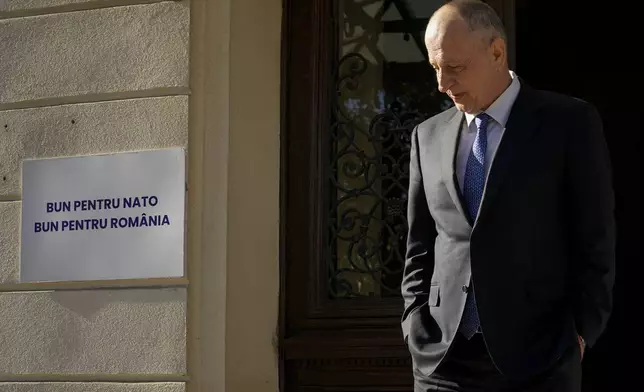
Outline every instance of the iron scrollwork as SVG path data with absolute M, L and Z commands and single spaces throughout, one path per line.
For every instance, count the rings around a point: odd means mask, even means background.
M 407 97 L 399 97 L 385 106 L 383 100 L 384 91 L 376 91 L 375 95 L 383 106 L 375 108 L 375 113 L 367 123 L 364 112 L 368 105 L 341 99 L 337 100 L 332 128 L 331 185 L 332 192 L 330 218 L 330 252 L 332 259 L 330 263 L 330 292 L 333 297 L 349 297 L 375 295 L 387 296 L 397 293 L 403 264 L 407 225 L 406 220 L 406 210 L 410 140 L 411 131 L 424 117 Z M 363 55 L 351 53 L 340 59 L 337 92 L 339 98 L 347 91 L 356 91 L 360 86 L 360 79 L 367 71 L 369 64 Z
M 438 92 L 435 78 L 428 65 L 426 51 L 417 37 L 422 33 L 413 27 L 427 22 L 423 19 L 415 19 L 408 2 L 398 0 L 358 2 L 347 0 L 342 3 L 344 8 L 341 55 L 336 68 L 330 139 L 329 173 L 330 197 L 328 239 L 329 294 L 331 298 L 390 297 L 399 295 L 406 246 L 407 224 L 406 214 L 409 167 L 410 138 L 414 127 L 428 117 L 448 107 L 450 103 L 446 96 Z M 399 34 L 407 42 L 410 34 L 415 37 L 406 50 L 407 61 L 389 60 L 387 50 L 379 50 L 378 41 L 383 32 Z M 395 7 L 402 19 L 394 22 L 382 20 L 389 7 Z M 379 4 L 380 8 L 370 17 L 364 7 Z M 402 26 L 401 32 L 393 31 L 396 26 Z

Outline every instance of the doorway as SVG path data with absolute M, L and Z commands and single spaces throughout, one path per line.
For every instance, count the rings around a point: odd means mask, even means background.
M 400 320 L 402 305 L 399 288 L 406 230 L 406 195 L 411 131 L 415 125 L 449 106 L 449 99 L 437 91 L 435 78 L 427 62 L 422 39 L 428 18 L 445 0 L 284 0 L 283 89 L 282 266 L 280 346 L 282 392 L 409 392 L 412 388 L 411 361 L 401 335 Z M 625 331 L 629 305 L 626 288 L 638 284 L 640 255 L 636 246 L 641 236 L 638 226 L 641 170 L 635 154 L 640 131 L 625 107 L 623 93 L 634 85 L 630 79 L 637 70 L 628 70 L 631 60 L 618 58 L 613 41 L 603 45 L 607 32 L 625 37 L 624 16 L 614 19 L 619 25 L 608 28 L 605 16 L 612 12 L 601 3 L 566 1 L 570 8 L 538 0 L 488 0 L 505 22 L 510 40 L 510 60 L 518 74 L 532 87 L 552 90 L 582 98 L 595 104 L 602 115 L 613 161 L 618 223 L 618 265 L 614 312 L 606 333 L 584 359 L 584 392 L 619 390 L 625 374 L 638 374 L 626 369 Z M 602 20 L 601 30 L 593 25 Z

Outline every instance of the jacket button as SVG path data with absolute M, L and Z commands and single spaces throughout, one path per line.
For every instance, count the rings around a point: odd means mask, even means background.
M 462 285 L 462 291 L 465 293 L 469 292 L 468 291 L 468 286 L 464 285 L 463 287 Z

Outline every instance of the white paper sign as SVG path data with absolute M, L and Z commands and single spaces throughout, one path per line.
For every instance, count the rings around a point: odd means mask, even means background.
M 24 161 L 22 171 L 22 224 L 20 277 L 22 282 L 99 280 L 171 277 L 184 277 L 185 150 L 173 149 L 102 155 Z

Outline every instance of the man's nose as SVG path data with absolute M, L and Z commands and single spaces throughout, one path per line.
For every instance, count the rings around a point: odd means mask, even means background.
M 441 93 L 446 93 L 450 88 L 453 82 L 450 77 L 446 77 L 444 73 L 438 71 L 437 76 L 438 88 Z

